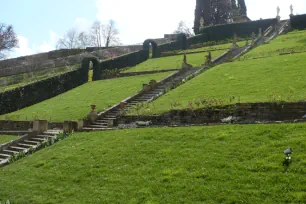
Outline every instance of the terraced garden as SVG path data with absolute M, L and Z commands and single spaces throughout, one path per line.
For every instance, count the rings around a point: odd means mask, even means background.
M 9 114 L 0 116 L 0 119 L 23 120 L 45 119 L 51 121 L 63 122 L 65 120 L 76 120 L 85 118 L 90 111 L 90 104 L 97 104 L 97 109 L 101 111 L 119 102 L 129 96 L 134 94 L 142 89 L 142 83 L 148 83 L 151 79 L 160 80 L 170 75 L 173 72 L 170 72 L 157 74 L 122 78 L 92 82 L 83 85 L 58 96 L 34 105 Z
M 263 57 L 277 56 L 281 54 L 300 52 L 306 52 L 306 31 L 295 31 L 284 35 L 282 35 L 278 37 L 269 43 L 265 45 L 263 45 L 253 50 L 247 54 L 243 57 L 242 56 L 242 60 Z
M 306 87 L 305 83 L 306 79 L 306 60 L 305 62 L 306 53 L 301 54 L 287 55 L 282 57 L 278 56 L 267 58 L 235 62 L 223 64 L 206 71 L 192 80 L 188 81 L 181 86 L 169 92 L 144 108 L 139 111 L 140 114 L 159 114 L 174 109 L 184 109 L 188 108 L 191 101 L 194 105 L 204 100 L 215 100 L 222 101 L 224 105 L 240 102 L 268 102 L 293 101 L 306 100 Z M 194 108 L 203 107 L 200 104 Z M 133 110 L 130 114 L 136 114 Z
M 289 124 L 287 125 L 257 125 L 173 128 L 137 129 L 91 133 L 77 133 L 65 140 L 8 166 L 0 169 L 0 182 L 3 187 L 0 192 L 0 197 L 3 201 L 8 199 L 13 203 L 127 203 L 304 203 L 305 201 L 306 144 L 304 139 L 306 128 L 306 124 Z M 285 158 L 283 151 L 290 147 L 294 149 L 293 162 L 288 166 L 282 165 Z

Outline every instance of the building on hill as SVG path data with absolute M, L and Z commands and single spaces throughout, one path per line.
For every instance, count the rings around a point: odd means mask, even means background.
M 222 24 L 232 23 L 245 22 L 251 21 L 247 16 L 247 8 L 244 0 L 196 0 L 195 18 L 194 23 L 194 31 L 197 35 L 203 27 L 212 26 Z

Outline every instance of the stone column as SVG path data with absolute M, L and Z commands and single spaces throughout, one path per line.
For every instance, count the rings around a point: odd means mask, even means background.
M 151 85 L 147 84 L 143 84 L 143 91 L 147 92 L 151 90 Z
M 48 121 L 46 120 L 37 120 L 33 121 L 33 131 L 40 133 L 42 133 L 48 130 Z
M 83 121 L 64 121 L 63 128 L 64 133 L 72 133 L 74 131 L 78 131 L 82 129 L 83 127 L 83 123 L 84 125 Z

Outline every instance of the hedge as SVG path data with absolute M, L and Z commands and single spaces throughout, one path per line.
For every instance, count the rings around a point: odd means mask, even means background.
M 301 30 L 306 29 L 306 14 L 302 15 L 300 15 L 292 16 L 294 15 L 290 16 L 290 18 L 291 28 L 294 29 Z
M 121 69 L 127 67 L 129 67 L 136 66 L 136 65 L 145 61 L 148 59 L 148 50 L 141 50 L 136 52 L 135 52 L 118 57 L 112 59 L 106 60 L 101 62 L 100 67 L 100 69 L 104 70 Z
M 53 77 L 31 84 L 8 91 L 0 93 L 0 115 L 12 112 L 35 104 L 58 95 L 70 90 L 87 82 L 88 80 L 88 69 L 82 67 L 82 68 L 57 76 Z
M 197 41 L 199 43 L 200 39 L 203 43 L 203 40 L 208 41 L 215 41 L 224 40 L 229 38 L 233 38 L 233 36 L 236 32 L 237 37 L 246 37 L 250 36 L 253 32 L 257 34 L 258 34 L 260 28 L 264 30 L 266 30 L 269 26 L 278 24 L 277 23 L 277 19 L 276 18 L 272 19 L 268 19 L 241 23 L 236 23 L 207 27 L 203 29 L 200 31 L 201 35 L 193 37 L 195 39 L 188 39 L 188 40 L 193 42 Z

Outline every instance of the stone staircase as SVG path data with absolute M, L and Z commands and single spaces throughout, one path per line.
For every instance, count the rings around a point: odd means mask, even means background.
M 36 148 L 40 146 L 44 141 L 48 140 L 48 138 L 56 138 L 57 136 L 61 131 L 59 130 L 48 130 L 39 134 L 39 133 L 35 132 L 31 132 L 11 142 L 4 144 L 0 146 L 0 167 L 1 167 L 9 163 L 10 158 L 16 154 L 18 154 L 22 152 L 26 154 L 27 153 L 29 152 L 31 148 Z
M 174 88 L 179 85 L 182 81 L 191 76 L 194 76 L 200 73 L 203 69 L 207 69 L 209 67 L 202 67 L 200 68 L 193 68 L 177 72 L 172 76 L 168 77 L 160 82 L 153 88 L 144 92 L 140 92 L 135 95 L 130 97 L 127 99 L 103 112 L 98 114 L 99 115 L 97 120 L 88 124 L 84 126 L 83 131 L 97 131 L 112 130 L 114 126 L 117 119 L 125 112 L 134 107 L 138 104 L 143 103 L 147 103 L 151 102 L 159 97 L 164 94 L 165 90 Z M 274 32 L 273 26 L 271 26 L 263 32 L 262 36 L 257 37 L 252 44 L 241 47 L 236 47 L 231 49 L 223 54 L 212 62 L 213 66 L 219 64 L 226 62 L 230 59 L 234 60 L 240 57 L 254 48 L 263 44 L 266 39 L 269 40 L 279 35 L 279 32 Z M 287 22 L 281 25 L 281 28 L 285 27 Z M 120 107 L 123 102 L 124 107 Z
M 89 124 L 83 128 L 83 131 L 96 131 L 111 130 L 115 122 L 124 112 L 140 103 L 147 103 L 151 102 L 159 97 L 165 93 L 165 91 L 174 88 L 183 82 L 185 79 L 201 70 L 201 68 L 192 68 L 188 69 L 184 69 L 166 78 L 160 82 L 155 84 L 149 85 L 135 95 L 128 98 L 124 100 L 119 104 L 117 104 L 109 109 L 103 112 L 98 114 L 99 116 L 97 120 Z M 121 105 L 124 104 L 124 107 Z

